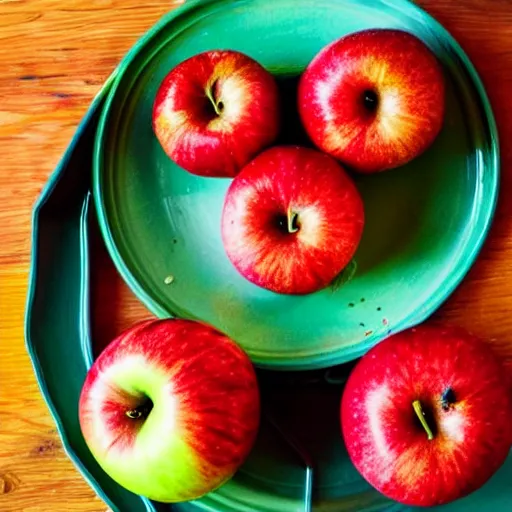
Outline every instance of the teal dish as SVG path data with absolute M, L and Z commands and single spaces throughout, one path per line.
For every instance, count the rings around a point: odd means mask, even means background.
M 471 63 L 454 39 L 426 13 L 408 1 L 311 0 L 249 0 L 225 1 L 208 0 L 189 3 L 165 17 L 140 42 L 120 66 L 100 121 L 94 153 L 94 194 L 103 235 L 118 270 L 142 302 L 160 318 L 174 315 L 201 320 L 217 327 L 239 342 L 259 367 L 294 370 L 321 368 L 356 359 L 386 335 L 412 326 L 426 319 L 452 292 L 471 267 L 488 232 L 495 208 L 499 177 L 498 139 L 494 119 L 485 91 Z M 435 143 L 425 154 L 403 168 L 371 176 L 355 176 L 365 203 L 367 221 L 362 242 L 355 257 L 355 271 L 340 285 L 303 297 L 276 295 L 249 283 L 231 266 L 220 240 L 220 214 L 229 180 L 196 177 L 175 166 L 162 150 L 150 127 L 152 106 L 159 83 L 173 66 L 193 54 L 215 48 L 234 48 L 255 58 L 277 76 L 285 99 L 293 101 L 297 77 L 322 46 L 347 33 L 374 27 L 400 28 L 412 32 L 430 46 L 444 66 L 448 87 L 445 127 Z M 291 131 L 288 141 L 300 141 L 300 133 Z

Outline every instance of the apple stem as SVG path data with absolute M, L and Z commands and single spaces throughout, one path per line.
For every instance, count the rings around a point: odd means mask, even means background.
M 217 102 L 214 97 L 213 92 L 213 88 L 214 90 L 215 83 L 213 83 L 211 87 L 207 87 L 206 91 L 206 95 L 207 97 L 210 101 L 214 109 L 215 113 L 219 116 L 221 115 L 222 109 L 222 103 L 220 100 L 217 104 Z
M 293 212 L 289 209 L 287 213 L 287 228 L 289 233 L 291 234 L 296 232 L 300 229 L 299 228 L 297 224 L 298 214 L 295 212 Z
M 414 410 L 416 414 L 427 434 L 428 439 L 429 441 L 434 439 L 434 436 L 432 431 L 425 417 L 425 415 L 420 401 L 419 400 L 415 400 L 412 405 Z
M 149 399 L 147 401 L 140 405 L 134 408 L 125 412 L 126 416 L 131 419 L 144 419 L 148 416 L 152 409 L 153 404 Z
M 138 419 L 142 417 L 142 411 L 138 409 L 134 409 L 132 410 L 126 411 L 126 416 L 127 416 L 131 419 Z

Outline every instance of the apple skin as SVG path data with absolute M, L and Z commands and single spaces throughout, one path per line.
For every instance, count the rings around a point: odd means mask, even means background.
M 165 152 L 175 163 L 193 174 L 211 177 L 233 177 L 255 155 L 274 141 L 279 131 L 279 95 L 277 85 L 272 75 L 257 62 L 245 54 L 229 50 L 200 53 L 184 61 L 171 70 L 160 85 L 153 107 L 153 130 Z
M 351 459 L 364 478 L 384 495 L 409 506 L 434 506 L 447 503 L 467 495 L 480 487 L 496 472 L 506 459 L 512 444 L 512 398 L 506 371 L 488 345 L 461 329 L 439 325 L 424 325 L 387 338 L 369 351 L 358 363 L 347 381 L 342 400 L 341 411 L 342 432 Z M 430 441 L 411 404 L 416 400 L 420 401 L 434 437 Z
M 328 45 L 314 58 L 303 74 L 299 86 L 298 100 L 301 119 L 309 136 L 318 147 L 355 170 L 364 173 L 376 172 L 401 166 L 423 153 L 433 142 L 442 128 L 445 108 L 445 85 L 442 69 L 435 56 L 421 40 L 401 30 L 375 29 L 350 34 Z
M 88 372 L 80 397 L 79 408 L 80 427 L 86 442 L 96 460 L 109 476 L 125 488 L 137 494 L 162 502 L 177 502 L 195 499 L 215 489 L 231 478 L 250 452 L 258 430 L 260 414 L 259 390 L 253 366 L 244 352 L 229 338 L 207 326 L 192 321 L 169 319 L 141 322 L 124 332 L 105 348 Z
M 263 152 L 250 162 L 231 183 L 226 196 L 222 216 L 222 238 L 227 255 L 235 267 L 246 279 L 259 286 L 280 294 L 307 294 L 327 286 L 348 264 L 356 251 L 362 235 L 364 223 L 364 212 L 362 200 L 352 180 L 334 159 L 316 150 L 297 146 L 276 146 Z

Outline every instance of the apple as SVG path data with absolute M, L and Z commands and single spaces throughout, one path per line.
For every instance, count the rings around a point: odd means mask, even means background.
M 424 325 L 389 337 L 370 350 L 358 363 L 347 381 L 341 404 L 342 433 L 352 462 L 366 480 L 384 495 L 408 506 L 436 506 L 450 502 L 469 494 L 483 485 L 504 463 L 512 444 L 512 395 L 505 368 L 488 345 L 462 329 L 437 325 Z
M 280 294 L 304 294 L 313 292 L 327 286 L 348 264 L 356 251 L 362 235 L 364 222 L 364 213 L 362 200 L 352 180 L 334 159 L 316 150 L 297 146 L 276 146 L 261 153 L 246 166 L 232 182 L 227 192 L 223 208 L 221 232 L 226 253 L 235 267 L 246 279 L 259 286 Z
M 445 107 L 445 87 L 442 69 L 436 57 L 422 41 L 407 32 L 389 29 L 365 30 L 348 35 L 328 45 L 314 58 L 302 75 L 299 85 L 299 110 L 305 129 L 312 140 L 319 148 L 360 172 L 369 173 L 394 168 L 405 164 L 421 154 L 432 144 L 442 127 Z
M 255 60 L 240 52 L 228 50 L 202 52 L 180 63 L 168 73 L 158 89 L 153 108 L 153 127 L 155 135 L 166 153 L 175 163 L 193 174 L 212 177 L 233 177 L 255 155 L 274 141 L 279 131 L 279 106 L 277 85 L 272 75 Z
M 205 325 L 189 320 L 166 319 L 142 322 L 125 331 L 105 348 L 88 372 L 81 393 L 79 405 L 80 427 L 87 445 L 98 463 L 111 478 L 131 492 L 162 502 L 177 502 L 195 499 L 217 488 L 229 479 L 244 461 L 252 448 L 259 425 L 259 390 L 253 366 L 244 352 L 226 336 Z

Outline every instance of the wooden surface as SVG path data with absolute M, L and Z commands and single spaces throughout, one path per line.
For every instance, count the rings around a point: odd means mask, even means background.
M 40 396 L 24 346 L 23 322 L 30 252 L 30 214 L 32 205 L 73 135 L 76 127 L 98 89 L 131 45 L 165 12 L 178 2 L 125 0 L 0 0 L 0 407 L 0 512 L 37 511 L 59 512 L 80 511 L 103 511 L 107 508 L 86 485 L 64 454 L 52 422 Z M 512 366 L 512 201 L 509 196 L 512 183 L 512 0 L 425 0 L 419 2 L 453 33 L 470 56 L 483 78 L 495 110 L 502 142 L 502 191 L 496 221 L 484 250 L 468 278 L 436 316 L 467 327 L 491 341 Z M 103 249 L 98 245 L 95 261 L 94 312 L 97 343 L 102 345 L 123 328 L 147 313 L 120 281 Z

